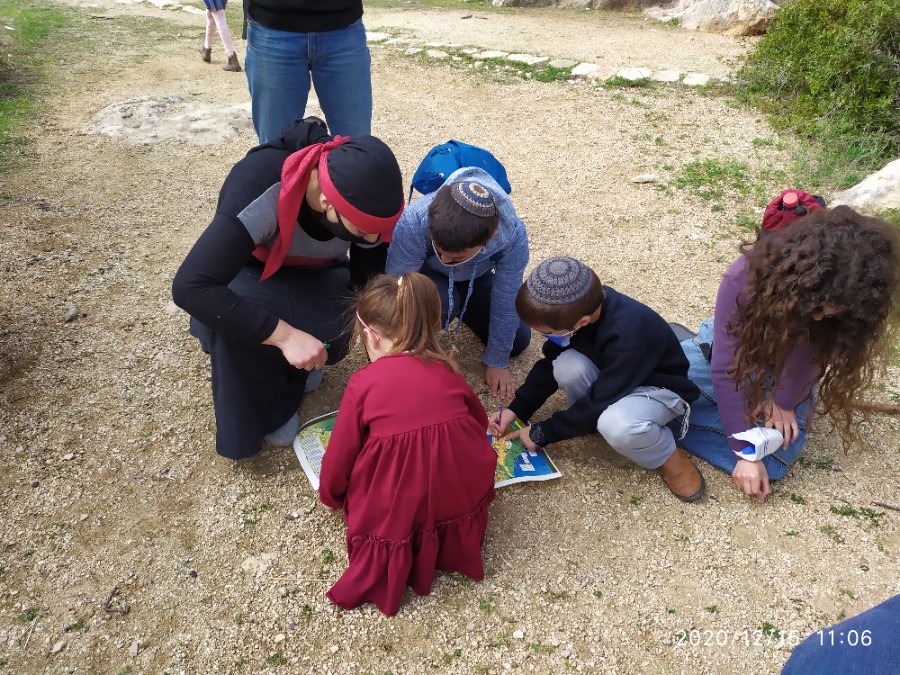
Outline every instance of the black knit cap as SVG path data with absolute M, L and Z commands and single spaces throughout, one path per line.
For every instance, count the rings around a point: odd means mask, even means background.
M 568 304 L 579 301 L 587 295 L 592 286 L 594 276 L 591 269 L 583 263 L 573 258 L 564 256 L 560 256 L 547 259 L 541 262 L 535 267 L 526 280 L 526 285 L 532 298 L 538 302 L 548 305 L 559 305 Z
M 384 142 L 374 136 L 357 136 L 331 151 L 327 159 L 328 174 L 336 189 L 352 206 L 368 215 L 380 218 L 387 218 L 400 214 L 404 201 L 401 171 L 395 155 Z

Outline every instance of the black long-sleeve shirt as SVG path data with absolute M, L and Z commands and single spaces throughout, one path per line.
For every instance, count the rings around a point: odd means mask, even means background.
M 533 366 L 509 407 L 521 420 L 528 420 L 558 388 L 553 372 L 553 360 L 566 349 L 575 349 L 593 362 L 600 371 L 597 378 L 584 397 L 569 408 L 555 413 L 541 423 L 546 442 L 550 443 L 595 431 L 598 418 L 607 408 L 640 386 L 662 387 L 673 391 L 689 403 L 699 397 L 699 389 L 687 378 L 688 362 L 674 333 L 662 317 L 647 306 L 609 287 L 604 287 L 606 297 L 598 320 L 576 331 L 568 347 L 563 348 L 547 340 L 543 348 L 544 357 Z
M 313 143 L 326 141 L 331 139 L 320 125 L 295 122 L 276 143 L 256 147 L 233 167 L 221 189 L 215 216 L 188 254 L 175 276 L 173 283 L 173 299 L 177 305 L 209 327 L 234 339 L 257 344 L 270 337 L 280 318 L 264 307 L 242 298 L 229 289 L 228 285 L 246 264 L 258 264 L 252 254 L 257 245 L 271 243 L 278 234 L 277 199 L 280 186 L 282 164 L 291 153 Z M 316 261 L 338 261 L 349 253 L 351 281 L 359 287 L 370 277 L 384 271 L 388 245 L 383 243 L 373 246 L 352 245 L 335 237 L 317 221 L 318 216 L 307 207 L 301 210 L 288 258 L 295 258 L 299 264 L 322 264 Z

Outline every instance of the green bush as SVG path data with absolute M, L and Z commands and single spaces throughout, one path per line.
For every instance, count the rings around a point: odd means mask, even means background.
M 776 126 L 786 127 L 806 136 L 846 146 L 855 157 L 865 156 L 871 164 L 900 153 L 900 2 L 896 0 L 792 0 L 779 9 L 766 34 L 745 60 L 737 74 L 737 86 L 743 98 L 768 114 Z

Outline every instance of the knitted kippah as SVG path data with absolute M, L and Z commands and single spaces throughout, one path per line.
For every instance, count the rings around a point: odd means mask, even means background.
M 451 184 L 451 194 L 455 202 L 469 213 L 481 217 L 489 217 L 497 214 L 497 208 L 493 197 L 486 187 L 474 181 L 463 181 Z
M 547 259 L 537 265 L 526 280 L 527 287 L 533 299 L 541 303 L 549 305 L 559 305 L 573 303 L 585 297 L 591 288 L 593 280 L 593 275 L 590 268 L 583 263 L 571 257 L 560 256 Z

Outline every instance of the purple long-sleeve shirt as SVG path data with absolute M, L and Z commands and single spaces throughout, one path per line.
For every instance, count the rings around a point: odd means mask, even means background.
M 746 442 L 729 438 L 732 434 L 744 431 L 753 426 L 746 408 L 745 392 L 726 373 L 732 363 L 739 340 L 727 327 L 734 320 L 739 296 L 746 290 L 749 274 L 748 258 L 742 254 L 725 273 L 719 287 L 716 300 L 711 371 L 714 392 L 725 432 L 733 450 L 739 451 L 746 447 Z M 789 354 L 783 370 L 776 378 L 773 395 L 775 403 L 783 409 L 795 410 L 810 394 L 811 390 L 821 373 L 821 369 L 814 361 L 815 351 L 807 344 L 800 344 Z

